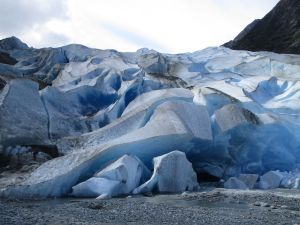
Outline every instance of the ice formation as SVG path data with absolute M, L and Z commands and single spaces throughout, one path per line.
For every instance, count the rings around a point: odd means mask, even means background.
M 249 189 L 251 189 L 255 188 L 256 184 L 258 180 L 259 176 L 258 174 L 240 174 L 238 177 L 238 179 L 245 183 Z
M 10 146 L 22 145 L 56 145 L 63 156 L 46 162 L 33 172 L 25 181 L 18 185 L 6 187 L 1 191 L 1 195 L 30 196 L 65 196 L 71 193 L 73 187 L 91 179 L 99 183 L 94 174 L 125 154 L 138 157 L 150 169 L 154 169 L 151 163 L 153 158 L 177 150 L 184 152 L 197 174 L 204 174 L 220 179 L 226 179 L 244 174 L 263 174 L 269 171 L 295 171 L 300 165 L 300 56 L 278 54 L 267 52 L 234 51 L 223 47 L 213 47 L 191 53 L 173 54 L 164 54 L 148 49 L 141 49 L 131 53 L 112 50 L 91 49 L 80 45 L 70 45 L 59 48 L 48 48 L 38 49 L 30 48 L 16 38 L 0 40 L 0 49 L 18 62 L 14 65 L 0 63 L 0 144 L 5 149 Z M 299 186 L 299 180 L 295 179 L 286 180 L 286 186 Z
M 192 164 L 186 159 L 186 155 L 182 152 L 178 151 L 174 151 L 155 158 L 153 160 L 154 171 L 152 177 L 146 182 L 134 190 L 133 193 L 137 194 L 151 192 L 155 190 L 161 193 L 177 193 L 187 191 L 192 191 L 197 190 L 198 186 L 197 180 L 197 176 L 192 167 Z
M 258 184 L 260 189 L 271 189 L 278 188 L 280 185 L 282 178 L 283 180 L 283 175 L 278 171 L 270 171 L 268 172 L 262 176 L 260 178 L 259 184 Z
M 277 170 L 278 171 L 270 171 L 260 176 L 257 174 L 241 174 L 237 177 L 232 177 L 227 180 L 224 184 L 224 187 L 230 189 L 266 189 L 264 190 L 270 189 L 283 188 L 296 189 L 300 189 L 300 173 L 298 169 L 296 169 L 296 170 L 288 172 L 286 171 L 282 172 Z
M 239 179 L 235 177 L 232 177 L 228 179 L 224 184 L 224 188 L 229 189 L 239 189 L 244 190 L 248 189 L 248 187 L 244 182 Z
M 145 166 L 138 158 L 125 155 L 124 156 L 97 173 L 91 178 L 83 182 L 78 184 L 72 188 L 72 195 L 78 197 L 100 197 L 116 196 L 124 194 L 129 194 L 141 183 L 150 177 L 150 171 Z

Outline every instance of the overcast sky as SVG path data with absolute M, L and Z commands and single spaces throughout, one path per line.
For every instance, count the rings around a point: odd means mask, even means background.
M 210 46 L 217 46 L 232 39 L 248 24 L 257 18 L 261 18 L 274 7 L 279 0 L 0 0 L 0 39 L 10 36 L 16 36 L 29 45 L 35 47 L 55 47 L 73 43 L 77 43 L 101 49 L 116 49 L 122 51 L 135 51 L 140 48 L 144 47 L 170 53 L 194 51 Z

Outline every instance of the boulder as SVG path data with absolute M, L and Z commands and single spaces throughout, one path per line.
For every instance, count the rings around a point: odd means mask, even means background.
M 232 177 L 228 179 L 224 184 L 224 188 L 229 189 L 239 189 L 244 190 L 249 189 L 247 185 L 242 181 L 235 177 Z
M 139 187 L 135 189 L 133 193 L 137 194 L 150 192 L 155 190 L 161 193 L 178 193 L 186 191 L 190 191 L 194 190 L 198 188 L 197 178 L 196 174 L 193 169 L 192 164 L 186 159 L 185 153 L 178 151 L 174 151 L 167 154 L 157 157 L 153 158 L 154 170 L 153 175 L 147 182 L 143 184 Z
M 123 194 L 127 194 L 131 193 L 133 189 L 137 187 L 141 182 L 150 176 L 150 172 L 138 158 L 133 156 L 124 155 L 116 161 L 97 173 L 91 178 L 73 187 L 72 190 L 73 190 L 72 195 L 78 197 L 95 197 L 99 196 L 99 199 L 109 196 L 117 196 Z
M 270 171 L 264 174 L 264 175 L 260 177 L 259 186 L 260 189 L 274 189 L 279 187 L 282 179 L 283 179 L 283 174 L 278 171 Z

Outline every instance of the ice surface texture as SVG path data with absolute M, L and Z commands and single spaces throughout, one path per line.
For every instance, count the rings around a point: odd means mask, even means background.
M 29 48 L 17 39 L 1 41 L 0 50 L 8 54 L 18 62 L 14 65 L 0 64 L 0 144 L 5 148 L 11 145 L 40 144 L 56 144 L 64 155 L 45 163 L 32 173 L 30 177 L 20 185 L 7 188 L 0 193 L 6 195 L 29 196 L 62 196 L 70 194 L 74 186 L 87 182 L 99 185 L 101 179 L 93 176 L 112 162 L 126 154 L 137 157 L 152 170 L 152 158 L 177 150 L 184 152 L 197 173 L 205 173 L 218 178 L 228 178 L 242 173 L 263 174 L 271 170 L 290 171 L 295 170 L 300 165 L 300 55 L 283 55 L 266 52 L 233 51 L 224 47 L 208 48 L 201 51 L 173 55 L 159 53 L 153 50 L 142 49 L 132 53 L 124 53 L 113 50 L 98 50 L 79 45 L 40 49 Z M 113 179 L 109 184 L 117 185 Z

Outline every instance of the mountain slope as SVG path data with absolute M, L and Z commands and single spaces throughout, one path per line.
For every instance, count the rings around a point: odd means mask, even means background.
M 264 18 L 255 22 L 254 26 L 248 27 L 246 28 L 247 32 L 241 37 L 239 36 L 235 39 L 223 45 L 226 47 L 237 50 L 262 51 L 269 51 L 279 53 L 300 54 L 300 0 L 281 0 L 275 7 L 272 11 L 267 14 Z

